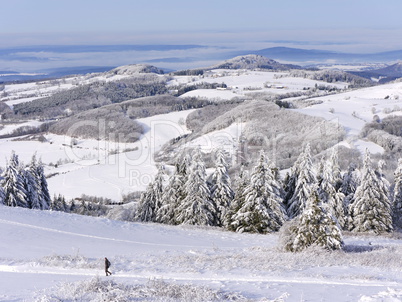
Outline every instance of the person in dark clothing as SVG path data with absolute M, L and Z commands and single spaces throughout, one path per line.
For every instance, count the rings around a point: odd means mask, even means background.
M 108 276 L 112 274 L 109 270 L 108 270 L 111 264 L 109 260 L 105 257 L 105 270 L 106 276 Z

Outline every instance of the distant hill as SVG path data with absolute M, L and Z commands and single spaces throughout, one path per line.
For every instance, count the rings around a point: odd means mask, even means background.
M 383 68 L 372 70 L 367 71 L 351 72 L 350 73 L 363 77 L 370 79 L 378 79 L 379 83 L 384 83 L 389 82 L 402 77 L 402 63 L 397 63 Z
M 378 62 L 388 62 L 402 59 L 402 50 L 393 51 L 368 54 L 346 53 L 323 50 L 290 48 L 286 47 L 274 47 L 272 48 L 268 48 L 256 51 L 254 53 L 277 60 L 282 60 L 286 61 L 307 63 L 312 62 L 323 62 L 329 60 L 333 60 L 340 63 Z
M 21 82 L 43 80 L 57 78 L 72 75 L 82 75 L 90 73 L 94 73 L 105 72 L 110 70 L 114 67 L 106 66 L 79 66 L 75 67 L 69 67 L 57 68 L 41 70 L 37 72 L 33 73 L 23 73 L 12 71 L 0 71 L 0 82 Z
M 300 69 L 300 66 L 287 64 L 282 64 L 274 60 L 273 60 L 261 55 L 251 54 L 250 55 L 240 56 L 227 60 L 222 63 L 216 64 L 208 69 L 260 69 L 281 70 Z
M 197 75 L 202 74 L 206 71 L 216 69 L 229 69 L 233 70 L 240 69 L 245 69 L 252 70 L 256 69 L 279 70 L 284 70 L 299 69 L 303 68 L 297 65 L 286 64 L 282 64 L 276 61 L 260 55 L 252 54 L 247 55 L 239 56 L 226 60 L 222 62 L 206 68 L 200 68 L 184 70 L 173 72 L 174 75 Z
M 106 73 L 109 73 L 107 74 L 126 75 L 131 75 L 139 73 L 149 73 L 164 74 L 164 70 L 158 68 L 154 66 L 146 64 L 129 64 L 131 65 L 126 65 L 115 68 Z

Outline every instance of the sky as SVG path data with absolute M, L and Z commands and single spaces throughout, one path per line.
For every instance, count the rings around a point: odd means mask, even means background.
M 0 34 L 3 38 L 0 46 L 42 43 L 50 44 L 115 43 L 132 43 L 138 41 L 151 41 L 171 35 L 174 42 L 189 39 L 193 41 L 208 42 L 223 33 L 239 33 L 239 40 L 248 32 L 254 37 L 258 32 L 262 40 L 271 38 L 285 40 L 309 39 L 322 41 L 331 39 L 332 34 L 334 39 L 340 39 L 344 35 L 346 42 L 354 38 L 358 40 L 362 39 L 360 32 L 370 36 L 394 32 L 402 29 L 402 19 L 400 15 L 402 8 L 402 1 L 398 0 L 375 1 L 371 0 L 307 0 L 303 1 L 295 0 L 272 1 L 268 0 L 206 0 L 200 1 L 178 0 L 115 0 L 68 0 L 15 0 L 2 2 L 1 9 L 3 13 L 0 19 Z
M 0 49 L 19 46 L 42 45 L 102 45 L 125 44 L 193 44 L 223 47 L 230 49 L 259 49 L 277 46 L 332 50 L 345 52 L 366 53 L 402 49 L 402 19 L 400 15 L 402 8 L 402 0 L 335 0 L 278 0 L 205 0 L 201 1 L 179 0 L 68 0 L 14 0 L 1 2 L 2 15 L 0 19 Z

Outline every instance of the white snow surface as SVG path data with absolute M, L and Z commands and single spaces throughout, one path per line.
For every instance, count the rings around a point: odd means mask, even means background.
M 401 272 L 402 240 L 394 238 L 375 236 L 346 236 L 345 241 L 349 251 L 332 253 L 319 250 L 313 250 L 295 254 L 282 252 L 278 248 L 278 234 L 265 235 L 232 233 L 215 228 L 202 228 L 186 226 L 172 226 L 124 222 L 57 212 L 33 210 L 0 206 L 0 301 L 32 301 L 55 290 L 55 286 L 67 282 L 80 282 L 98 276 L 102 279 L 113 279 L 116 283 L 131 284 L 144 284 L 150 279 L 160 279 L 169 283 L 208 287 L 226 292 L 237 292 L 251 301 L 402 301 L 402 277 Z M 104 276 L 103 265 L 104 256 L 112 262 L 111 270 L 113 275 L 109 277 Z
M 331 121 L 344 127 L 347 133 L 346 145 L 352 148 L 358 148 L 363 154 L 367 147 L 371 153 L 384 153 L 383 148 L 374 143 L 359 139 L 360 133 L 365 124 L 372 121 L 375 114 L 381 119 L 390 115 L 402 115 L 402 83 L 392 83 L 389 84 L 360 89 L 348 92 L 321 97 L 313 98 L 317 101 L 322 101 L 322 103 L 310 106 L 297 110 L 302 113 L 323 118 L 327 120 Z

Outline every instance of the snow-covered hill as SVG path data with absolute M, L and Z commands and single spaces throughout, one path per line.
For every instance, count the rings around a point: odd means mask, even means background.
M 365 124 L 371 122 L 376 115 L 381 119 L 390 115 L 402 115 L 402 82 L 389 84 L 361 89 L 329 96 L 314 98 L 319 103 L 297 110 L 302 113 L 321 117 L 343 126 L 347 132 L 347 136 L 346 141 L 341 144 L 351 148 L 357 148 L 363 153 L 367 147 L 371 153 L 383 153 L 383 148 L 371 142 L 366 141 L 359 138 L 360 133 Z
M 265 57 L 260 55 L 256 55 L 250 54 L 251 55 L 240 56 L 227 60 L 222 63 L 216 64 L 209 69 L 250 69 L 248 70 L 257 69 L 280 70 L 284 70 L 297 69 L 301 67 L 295 65 L 283 64 L 271 59 Z
M 131 223 L 48 211 L 40 211 L 0 206 L 0 279 L 0 301 L 55 301 L 59 298 L 81 300 L 85 288 L 85 301 L 98 301 L 119 293 L 123 298 L 124 290 L 117 291 L 123 285 L 140 297 L 150 291 L 154 296 L 145 301 L 206 301 L 199 296 L 191 300 L 190 293 L 200 291 L 205 295 L 213 291 L 221 293 L 219 301 L 232 301 L 229 297 L 238 297 L 237 301 L 399 301 L 402 297 L 402 282 L 401 273 L 402 240 L 393 237 L 345 236 L 345 251 L 330 253 L 313 249 L 297 254 L 281 252 L 278 248 L 278 235 L 239 234 L 212 228 Z M 149 284 L 149 280 L 160 280 L 167 288 L 175 286 L 187 293 L 187 299 L 174 300 L 168 290 L 160 297 L 155 296 L 158 290 Z M 105 278 L 103 270 L 103 259 L 106 255 L 112 263 L 112 276 Z M 108 283 L 107 292 L 101 295 L 102 287 L 111 279 L 114 283 Z M 93 288 L 94 282 L 99 287 Z

